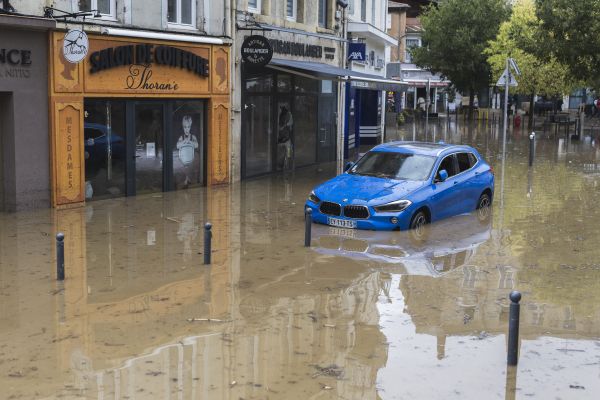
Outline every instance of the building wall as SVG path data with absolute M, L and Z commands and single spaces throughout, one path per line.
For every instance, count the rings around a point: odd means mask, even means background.
M 390 46 L 390 62 L 405 62 L 406 40 L 405 42 L 406 22 L 406 14 L 404 11 L 400 12 L 396 10 L 390 12 L 390 19 L 391 25 L 387 31 L 388 34 L 398 39 L 398 46 Z
M 138 28 L 156 29 L 191 34 L 204 34 L 214 36 L 226 36 L 228 28 L 227 19 L 229 7 L 229 0 L 195 0 L 196 15 L 194 21 L 196 27 L 184 27 L 171 24 L 167 21 L 168 0 L 115 0 L 115 9 L 113 18 L 105 17 L 100 18 L 86 17 L 86 21 L 103 25 L 120 25 Z M 18 13 L 40 16 L 44 16 L 44 7 L 52 6 L 57 9 L 72 13 L 79 11 L 79 0 L 20 0 L 12 3 Z M 55 16 L 64 15 L 60 12 L 55 11 Z
M 31 51 L 31 65 L 12 65 L 0 62 L 0 102 L 3 111 L 0 115 L 1 155 L 2 164 L 0 182 L 3 186 L 4 208 L 9 211 L 49 206 L 49 173 L 48 106 L 47 34 L 44 30 L 39 32 L 0 27 L 0 49 L 15 49 Z

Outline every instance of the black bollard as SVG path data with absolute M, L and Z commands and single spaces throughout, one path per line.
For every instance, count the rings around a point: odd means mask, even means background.
M 535 144 L 535 132 L 532 132 L 529 136 L 529 167 L 531 167 L 533 163 L 534 158 Z
M 206 223 L 204 227 L 205 231 L 204 232 L 204 264 L 206 265 L 210 265 L 211 263 L 211 248 L 212 234 L 211 229 L 212 227 L 211 223 Z
M 512 291 L 509 296 L 511 302 L 510 306 L 509 321 L 508 344 L 508 349 L 507 364 L 513 366 L 517 365 L 518 361 L 519 324 L 520 312 L 519 302 L 521 299 L 521 293 L 517 291 Z
M 311 245 L 311 239 L 312 217 L 312 209 L 308 207 L 305 211 L 305 247 L 310 247 Z
M 57 280 L 62 281 L 65 279 L 64 262 L 64 234 L 59 232 L 56 236 L 56 242 L 57 264 Z

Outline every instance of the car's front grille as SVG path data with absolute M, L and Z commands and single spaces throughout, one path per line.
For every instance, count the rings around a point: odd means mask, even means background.
M 367 207 L 366 206 L 356 205 L 348 205 L 344 207 L 344 216 L 355 219 L 367 219 L 369 216 L 369 212 Z
M 340 216 L 341 214 L 341 208 L 340 204 L 335 203 L 331 202 L 323 201 L 321 204 L 319 209 L 321 213 L 328 215 L 336 216 Z

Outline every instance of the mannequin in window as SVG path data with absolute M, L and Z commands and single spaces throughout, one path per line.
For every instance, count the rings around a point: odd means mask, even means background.
M 192 118 L 190 115 L 183 115 L 182 122 L 183 133 L 179 138 L 176 145 L 179 155 L 180 160 L 184 166 L 186 176 L 184 182 L 184 187 L 189 186 L 192 182 L 190 175 L 194 172 L 192 167 L 195 157 L 195 153 L 199 146 L 197 138 L 195 135 L 191 134 Z

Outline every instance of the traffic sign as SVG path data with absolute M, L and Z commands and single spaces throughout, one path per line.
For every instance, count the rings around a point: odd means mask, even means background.
M 496 84 L 496 86 L 505 86 L 509 75 L 507 70 L 505 69 L 502 75 L 499 79 Z M 509 86 L 515 87 L 519 85 L 518 84 L 513 74 L 510 74 L 510 77 Z

